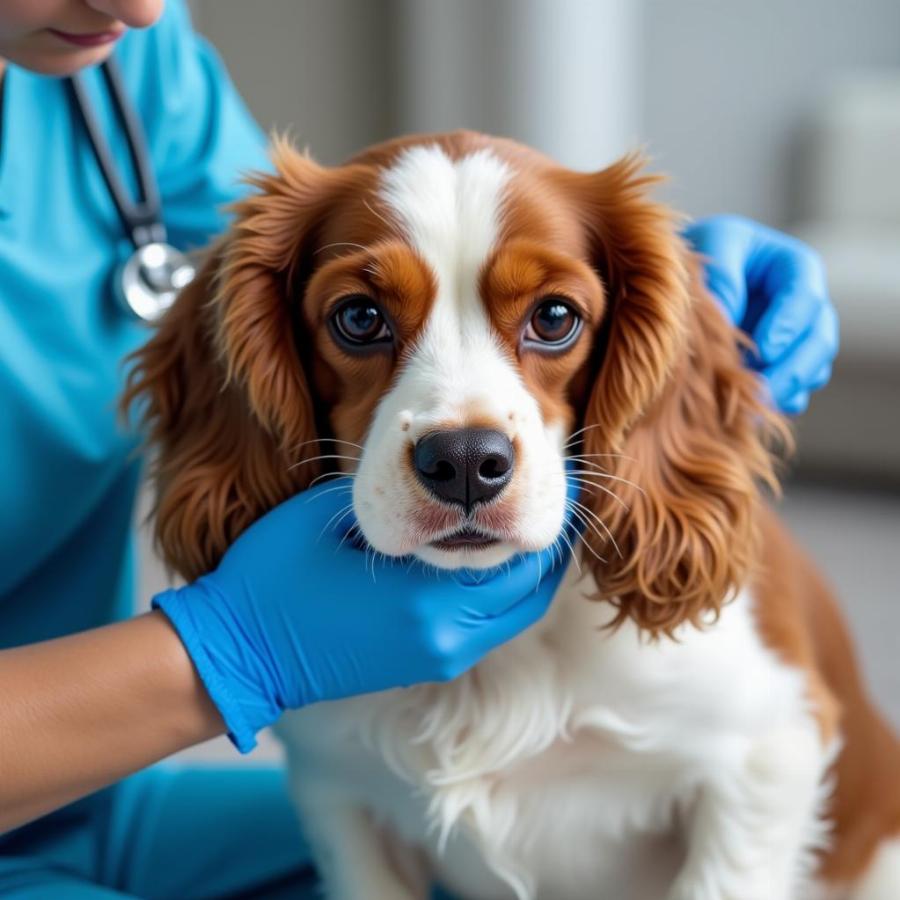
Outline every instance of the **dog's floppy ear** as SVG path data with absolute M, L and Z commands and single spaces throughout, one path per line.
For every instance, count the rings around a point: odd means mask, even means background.
M 596 266 L 607 291 L 606 318 L 598 339 L 595 377 L 585 408 L 580 465 L 586 480 L 584 500 L 603 527 L 588 527 L 586 535 L 603 561 L 595 563 L 595 576 L 603 597 L 619 607 L 618 623 L 628 615 L 652 634 L 671 633 L 681 622 L 703 623 L 744 583 L 754 553 L 756 508 L 761 480 L 777 488 L 770 448 L 775 439 L 788 440 L 783 421 L 765 406 L 757 378 L 741 364 L 738 335 L 703 286 L 701 267 L 680 239 L 675 218 L 665 207 L 649 200 L 645 193 L 655 179 L 640 175 L 640 158 L 629 157 L 601 173 L 580 176 L 579 199 Z
M 253 177 L 254 192 L 234 206 L 236 221 L 230 232 L 211 250 L 204 268 L 169 309 L 151 340 L 133 355 L 123 406 L 138 405 L 154 460 L 156 540 L 168 565 L 190 580 L 214 567 L 230 543 L 259 515 L 307 485 L 317 473 L 316 463 L 302 464 L 317 453 L 314 403 L 297 345 L 303 259 L 325 202 L 329 171 L 280 143 L 274 153 L 277 172 Z
M 598 359 L 596 383 L 589 400 L 588 414 L 603 431 L 605 443 L 619 445 L 631 422 L 660 394 L 683 344 L 691 303 L 686 254 L 677 233 L 677 219 L 667 207 L 647 200 L 647 190 L 661 178 L 642 173 L 643 158 L 633 153 L 601 172 L 586 174 L 568 173 L 569 187 L 579 210 L 591 253 L 591 261 L 602 278 L 608 308 L 596 351 Z

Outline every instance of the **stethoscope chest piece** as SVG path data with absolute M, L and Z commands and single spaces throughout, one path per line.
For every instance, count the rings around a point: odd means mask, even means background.
M 116 271 L 114 288 L 121 308 L 148 322 L 154 322 L 171 306 L 178 294 L 194 278 L 195 270 L 188 257 L 167 242 L 159 193 L 148 152 L 146 138 L 135 111 L 127 100 L 119 71 L 113 59 L 109 59 L 100 66 L 116 118 L 123 129 L 138 184 L 138 198 L 130 199 L 117 169 L 112 152 L 92 108 L 84 76 L 77 74 L 67 79 L 75 106 L 86 131 L 90 145 L 124 229 L 135 249 L 125 264 Z
M 144 321 L 155 322 L 171 306 L 180 291 L 194 279 L 195 269 L 187 256 L 167 243 L 152 242 L 139 246 L 125 263 L 118 278 L 120 303 L 129 311 Z

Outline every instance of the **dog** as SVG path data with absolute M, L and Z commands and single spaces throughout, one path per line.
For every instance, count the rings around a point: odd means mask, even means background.
M 565 520 L 567 466 L 581 493 L 572 508 L 582 527 L 575 556 L 545 618 L 456 679 L 316 705 L 285 715 L 278 728 L 289 758 L 293 791 L 330 900 L 423 900 L 434 881 L 465 900 L 782 900 L 817 897 L 893 900 L 900 895 L 900 747 L 865 695 L 839 612 L 824 583 L 767 504 L 789 434 L 741 359 L 745 342 L 704 288 L 701 264 L 679 236 L 679 218 L 649 195 L 655 180 L 634 155 L 596 173 L 575 173 L 512 141 L 466 132 L 394 139 L 330 169 L 276 140 L 273 173 L 252 176 L 253 191 L 235 206 L 236 220 L 135 360 L 126 401 L 143 403 L 154 463 L 157 539 L 167 563 L 189 580 L 209 570 L 250 522 L 334 467 L 352 477 L 353 511 L 368 549 L 444 568 L 498 566 L 515 554 L 552 546 Z

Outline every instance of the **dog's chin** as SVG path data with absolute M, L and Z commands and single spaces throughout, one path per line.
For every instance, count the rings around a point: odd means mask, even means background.
M 443 543 L 437 543 L 422 545 L 414 551 L 413 555 L 425 563 L 443 569 L 490 569 L 503 564 L 522 550 L 509 542 L 494 541 L 486 544 L 472 544 L 460 543 L 454 546 Z
M 431 530 L 418 516 L 410 519 L 389 516 L 384 509 L 369 501 L 353 504 L 357 525 L 352 540 L 355 544 L 372 550 L 381 557 L 415 558 L 428 565 L 442 570 L 489 570 L 503 565 L 518 555 L 541 551 L 556 544 L 563 519 L 563 509 L 550 516 L 548 510 L 543 510 L 544 515 L 529 517 L 520 522 L 504 522 L 497 524 L 488 521 L 452 519 L 446 516 L 436 522 L 439 530 Z

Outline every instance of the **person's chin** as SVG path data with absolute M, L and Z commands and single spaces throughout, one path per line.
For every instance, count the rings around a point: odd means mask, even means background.
M 70 76 L 85 68 L 97 65 L 107 59 L 113 51 L 113 44 L 94 47 L 72 48 L 54 52 L 43 50 L 30 53 L 12 54 L 5 57 L 11 63 L 41 75 L 64 77 Z

